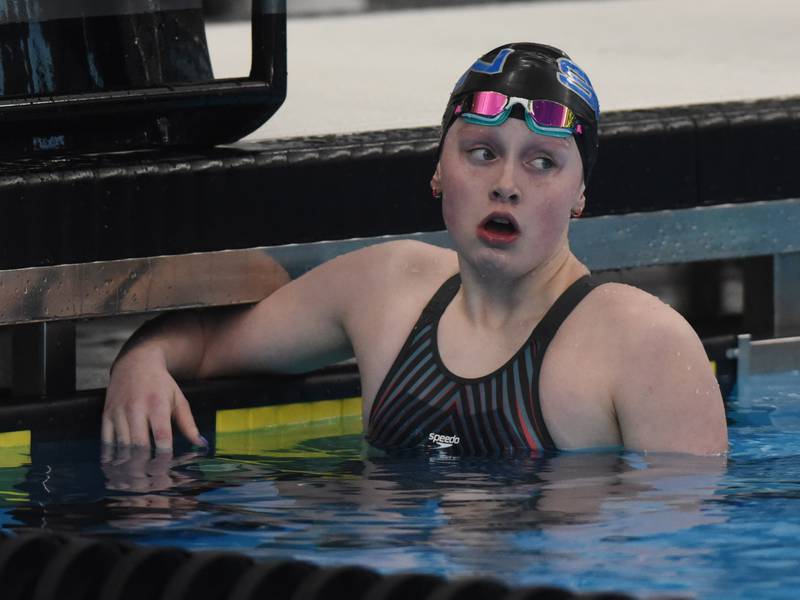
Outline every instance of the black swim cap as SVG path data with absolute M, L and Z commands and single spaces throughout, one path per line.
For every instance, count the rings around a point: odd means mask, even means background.
M 598 144 L 599 103 L 589 78 L 564 52 L 555 47 L 533 43 L 510 43 L 492 50 L 475 61 L 459 80 L 451 94 L 442 122 L 442 133 L 440 143 L 440 152 L 447 132 L 455 120 L 455 107 L 469 94 L 480 91 L 495 91 L 509 96 L 556 101 L 568 107 L 578 116 L 582 125 L 582 133 L 574 135 L 583 164 L 584 182 L 588 179 L 597 156 Z

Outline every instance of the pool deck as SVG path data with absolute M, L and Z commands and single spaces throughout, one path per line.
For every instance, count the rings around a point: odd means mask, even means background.
M 288 19 L 288 98 L 273 119 L 245 139 L 253 140 L 437 125 L 446 99 L 456 79 L 480 53 L 508 41 L 537 41 L 563 47 L 591 76 L 604 111 L 800 95 L 800 3 L 796 0 L 762 0 L 757 3 L 741 0 L 599 0 L 590 1 L 518 3 Z M 216 77 L 245 75 L 249 67 L 249 23 L 209 23 L 207 35 Z

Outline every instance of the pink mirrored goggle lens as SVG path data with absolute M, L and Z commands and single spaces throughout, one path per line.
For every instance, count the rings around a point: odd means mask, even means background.
M 495 92 L 478 92 L 472 96 L 472 101 L 469 103 L 465 112 L 469 112 L 483 116 L 487 116 L 491 117 L 499 115 L 505 108 L 509 98 L 503 94 Z
M 547 127 L 570 128 L 574 125 L 575 120 L 575 116 L 572 110 L 561 104 L 552 101 L 544 100 L 534 100 L 532 103 L 532 117 L 537 124 Z

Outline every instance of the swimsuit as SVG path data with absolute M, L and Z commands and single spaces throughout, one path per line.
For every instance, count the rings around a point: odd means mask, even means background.
M 464 378 L 451 373 L 443 363 L 438 351 L 437 332 L 441 316 L 460 288 L 460 277 L 457 273 L 442 285 L 425 308 L 381 385 L 370 410 L 366 439 L 372 446 L 386 450 L 412 448 L 422 446 L 464 454 L 491 454 L 522 449 L 538 454 L 557 449 L 548 431 L 542 415 L 539 396 L 539 374 L 546 349 L 560 326 L 576 306 L 597 284 L 586 275 L 573 283 L 552 305 L 521 348 L 502 366 L 490 374 L 477 378 Z

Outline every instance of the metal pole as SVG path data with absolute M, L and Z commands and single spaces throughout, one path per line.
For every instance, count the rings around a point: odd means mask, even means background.
M 76 381 L 76 363 L 75 324 L 71 321 L 54 321 L 50 322 L 14 325 L 12 341 L 12 391 L 15 396 L 34 396 L 67 394 L 75 391 Z

